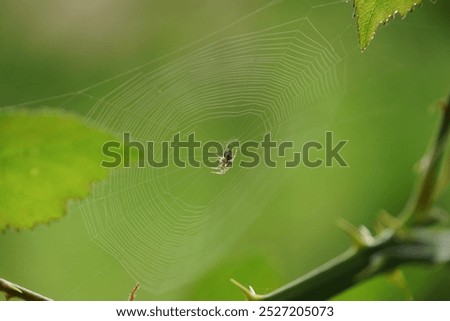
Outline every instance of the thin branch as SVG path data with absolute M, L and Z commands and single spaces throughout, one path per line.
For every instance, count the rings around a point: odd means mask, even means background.
M 134 301 L 136 297 L 137 292 L 140 286 L 140 283 L 137 283 L 134 287 L 132 291 L 129 296 L 128 301 Z
M 438 183 L 438 179 L 443 158 L 450 134 L 450 96 L 447 101 L 442 107 L 442 117 L 440 127 L 438 133 L 431 150 L 422 160 L 422 166 L 421 170 L 422 174 L 418 182 L 416 192 L 412 196 L 409 202 L 400 215 L 400 219 L 404 220 L 404 224 L 426 224 L 429 218 L 428 213 L 433 203 Z
M 7 300 L 16 297 L 28 301 L 53 301 L 49 298 L 28 289 L 1 278 L 0 279 L 0 291 L 4 292 Z
M 274 291 L 264 295 L 249 291 L 242 285 L 234 281 L 244 294 L 248 300 L 286 301 L 291 300 L 305 301 L 312 300 L 316 301 L 329 299 L 345 290 L 362 281 L 379 274 L 388 272 L 403 264 L 410 263 L 419 263 L 430 264 L 450 262 L 450 256 L 435 250 L 443 247 L 443 242 L 447 242 L 450 238 L 450 231 L 429 231 L 425 229 L 414 229 L 404 236 L 392 235 L 390 238 L 386 232 L 384 239 L 380 243 L 360 249 L 356 247 L 351 248 L 342 254 L 299 278 Z

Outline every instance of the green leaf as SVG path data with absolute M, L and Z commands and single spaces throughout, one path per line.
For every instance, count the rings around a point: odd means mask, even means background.
M 65 212 L 66 204 L 69 199 L 85 197 L 89 193 L 91 182 L 105 178 L 108 173 L 107 169 L 100 166 L 102 159 L 101 147 L 103 143 L 111 138 L 108 134 L 101 132 L 84 124 L 74 115 L 47 110 L 31 111 L 23 110 L 0 111 L 0 231 L 8 227 L 14 228 L 19 230 L 31 228 L 40 223 L 45 223 L 60 218 Z
M 389 19 L 397 14 L 404 18 L 408 12 L 410 12 L 414 7 L 422 2 L 422 0 L 354 0 L 355 14 L 357 21 L 357 26 L 359 42 L 361 50 L 365 50 L 375 35 L 376 30 L 380 24 L 386 23 Z

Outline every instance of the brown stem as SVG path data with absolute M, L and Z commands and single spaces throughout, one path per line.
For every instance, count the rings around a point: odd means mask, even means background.
M 28 301 L 53 301 L 49 298 L 18 285 L 1 278 L 0 279 L 0 291 L 4 292 L 7 300 L 16 297 Z

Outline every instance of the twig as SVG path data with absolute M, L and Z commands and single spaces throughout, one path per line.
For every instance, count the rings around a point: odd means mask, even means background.
M 449 139 L 450 125 L 450 96 L 447 101 L 442 107 L 442 117 L 440 127 L 435 141 L 429 154 L 423 158 L 421 171 L 423 173 L 418 182 L 417 192 L 412 196 L 408 204 L 399 216 L 404 222 L 404 224 L 426 224 L 429 218 L 428 213 L 433 203 L 437 186 L 437 182 L 440 169 L 446 146 Z
M 388 224 L 382 232 L 376 236 L 369 235 L 366 227 L 357 228 L 346 222 L 342 222 L 341 226 L 350 236 L 354 242 L 354 246 L 339 256 L 288 284 L 274 291 L 264 295 L 258 294 L 250 287 L 246 287 L 234 280 L 231 281 L 240 288 L 248 300 L 326 300 L 366 278 L 385 272 L 390 271 L 402 264 L 410 262 L 432 264 L 438 262 L 450 262 L 450 257 L 447 252 L 444 256 L 439 250 L 449 246 L 450 230 L 438 231 L 416 227 L 429 225 L 431 219 L 430 210 L 433 204 L 443 156 L 450 134 L 450 96 L 443 108 L 443 114 L 438 134 L 422 168 L 422 173 L 415 190 L 398 219 L 391 217 L 387 220 Z
M 129 296 L 128 301 L 134 301 L 136 296 L 136 294 L 140 286 L 140 283 L 137 283 L 134 287 L 132 291 Z
M 53 301 L 49 298 L 30 290 L 1 278 L 0 279 L 0 291 L 4 292 L 7 300 L 16 297 L 28 301 Z

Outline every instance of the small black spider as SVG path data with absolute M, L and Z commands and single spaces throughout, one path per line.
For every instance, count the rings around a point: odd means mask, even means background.
M 226 148 L 223 154 L 223 156 L 219 156 L 219 163 L 217 167 L 213 168 L 213 169 L 212 173 L 222 175 L 226 173 L 232 165 L 232 163 L 235 157 L 233 154 L 232 149 Z
M 224 152 L 223 157 L 228 164 L 231 163 L 233 159 L 232 150 L 231 150 L 227 148 Z

